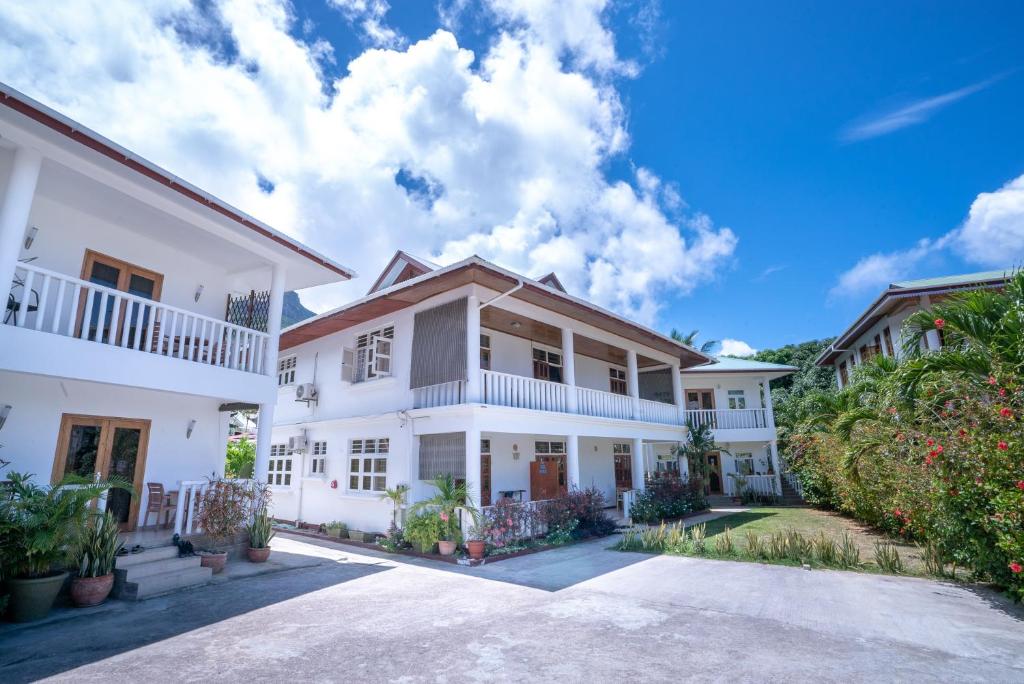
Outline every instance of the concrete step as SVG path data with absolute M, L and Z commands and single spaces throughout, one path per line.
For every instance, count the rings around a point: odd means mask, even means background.
M 164 594 L 181 589 L 203 585 L 212 580 L 212 569 L 198 565 L 189 568 L 145 576 L 134 582 L 126 582 L 122 598 L 139 600 Z
M 194 567 L 200 566 L 201 560 L 199 556 L 192 556 L 181 558 L 175 557 L 156 560 L 146 563 L 135 564 L 126 569 L 126 582 L 136 582 L 143 578 L 154 575 L 177 571 L 182 571 Z
M 116 568 L 121 569 L 125 569 L 139 565 L 162 560 L 177 558 L 178 554 L 178 547 L 172 545 L 150 548 L 138 554 L 130 554 L 116 557 Z

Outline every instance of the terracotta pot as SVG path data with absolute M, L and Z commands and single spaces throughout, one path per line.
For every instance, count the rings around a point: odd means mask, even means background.
M 249 547 L 247 550 L 247 556 L 249 561 L 253 563 L 261 563 L 266 562 L 272 549 L 269 547 L 257 548 Z
M 466 544 L 470 559 L 481 560 L 484 558 L 485 550 L 485 542 L 482 540 L 469 540 Z
M 7 612 L 8 619 L 14 622 L 28 622 L 44 618 L 48 613 L 67 576 L 68 572 L 59 572 L 45 577 L 28 579 L 18 578 L 8 578 L 5 582 L 9 597 Z
M 454 554 L 456 549 L 456 544 L 454 541 L 442 540 L 438 542 L 439 552 L 442 556 L 449 556 Z
M 113 572 L 102 576 L 92 577 L 76 577 L 72 581 L 70 594 L 73 602 L 77 607 L 88 607 L 98 605 L 104 602 L 112 590 L 114 579 Z
M 227 561 L 227 552 L 221 553 L 207 553 L 201 554 L 201 566 L 211 568 L 214 574 L 218 574 L 223 571 Z

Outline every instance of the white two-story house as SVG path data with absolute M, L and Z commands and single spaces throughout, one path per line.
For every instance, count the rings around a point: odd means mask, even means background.
M 0 455 L 10 471 L 33 473 L 42 485 L 74 473 L 88 478 L 118 475 L 134 484 L 135 496 L 115 490 L 106 501 L 126 531 L 160 523 L 189 524 L 184 486 L 223 472 L 230 410 L 260 407 L 259 449 L 269 455 L 273 408 L 277 400 L 277 352 L 284 291 L 348 279 L 351 271 L 7 86 L 0 86 L 0 282 L 4 288 L 0 337 Z M 149 492 L 179 492 L 177 510 L 148 515 Z
M 977 289 L 998 289 L 1003 287 L 1010 276 L 1010 271 L 987 272 L 899 282 L 893 283 L 845 330 L 816 359 L 817 366 L 834 367 L 838 388 L 846 387 L 855 368 L 877 354 L 898 358 L 903 355 L 905 340 L 903 333 L 904 322 L 912 313 L 927 308 L 952 294 Z M 934 350 L 942 347 L 941 330 L 928 330 L 921 343 L 923 350 Z
M 505 497 L 521 502 L 551 498 L 572 488 L 598 488 L 613 506 L 624 492 L 643 488 L 646 474 L 659 470 L 686 468 L 672 452 L 684 438 L 686 418 L 704 419 L 701 410 L 688 416 L 682 371 L 712 360 L 692 348 L 566 293 L 553 275 L 533 281 L 475 256 L 443 268 L 399 251 L 364 298 L 284 330 L 278 372 L 280 389 L 270 460 L 256 465 L 275 487 L 275 516 L 315 524 L 337 519 L 364 531 L 383 532 L 391 521 L 391 506 L 380 498 L 385 488 L 409 484 L 411 503 L 432 494 L 428 481 L 447 472 L 467 481 L 473 501 L 486 507 Z M 727 409 L 712 404 L 710 418 L 746 426 L 740 415 L 758 411 L 759 426 L 770 420 L 770 407 Z M 775 440 L 752 425 L 734 434 L 761 447 Z M 694 383 L 697 390 L 720 383 L 712 378 Z M 752 377 L 765 378 L 771 373 L 759 367 Z

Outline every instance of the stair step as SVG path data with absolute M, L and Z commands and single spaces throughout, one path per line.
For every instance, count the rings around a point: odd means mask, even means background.
M 126 569 L 126 582 L 136 582 L 142 578 L 174 571 L 180 571 L 201 565 L 201 557 L 195 556 L 180 558 L 176 557 L 160 559 L 145 563 L 141 563 L 133 565 Z
M 143 599 L 190 587 L 198 586 L 208 583 L 212 577 L 212 569 L 207 567 L 196 566 L 182 570 L 178 570 L 151 575 L 141 578 L 137 581 L 129 584 L 135 584 L 134 599 Z
M 138 565 L 166 559 L 177 558 L 178 552 L 178 547 L 172 545 L 150 548 L 138 554 L 130 554 L 116 557 L 116 567 L 119 569 L 126 569 Z

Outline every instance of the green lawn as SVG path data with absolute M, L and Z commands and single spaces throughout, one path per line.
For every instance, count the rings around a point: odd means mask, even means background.
M 788 530 L 795 530 L 808 539 L 814 539 L 821 532 L 837 540 L 846 531 L 860 550 L 863 570 L 876 572 L 881 571 L 874 562 L 874 545 L 876 541 L 888 541 L 896 546 L 908 575 L 925 575 L 925 567 L 917 546 L 887 538 L 856 522 L 834 513 L 809 508 L 759 507 L 721 517 L 705 523 L 706 528 L 708 555 L 714 556 L 714 537 L 721 534 L 728 527 L 731 532 L 732 540 L 738 551 L 746 548 L 745 535 L 749 530 L 761 537 Z M 742 553 L 736 553 L 733 557 L 739 560 L 747 560 Z

